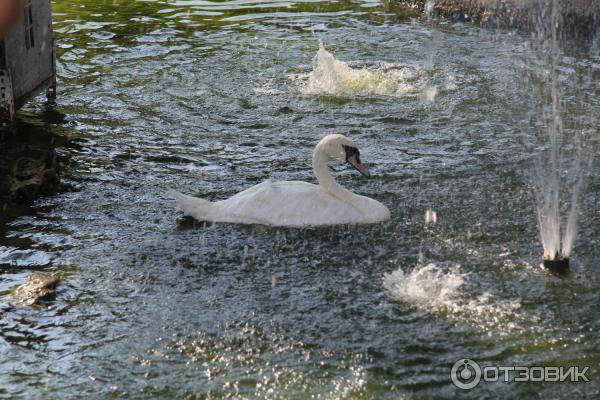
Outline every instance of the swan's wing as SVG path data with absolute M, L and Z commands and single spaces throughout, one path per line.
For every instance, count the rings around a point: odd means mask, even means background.
M 260 223 L 270 225 L 280 225 L 295 226 L 333 224 L 346 222 L 360 216 L 354 208 L 340 201 L 324 191 L 319 186 L 300 181 L 278 182 L 266 181 L 234 196 L 226 200 L 215 203 L 222 216 L 229 216 L 228 220 L 232 222 L 253 223 Z

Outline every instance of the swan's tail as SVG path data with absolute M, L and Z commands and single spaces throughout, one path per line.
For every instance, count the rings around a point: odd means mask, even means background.
M 203 199 L 190 196 L 181 193 L 173 189 L 169 189 L 167 193 L 168 196 L 176 200 L 177 208 L 184 213 L 184 215 L 192 217 L 200 221 L 210 221 L 212 213 L 213 203 Z

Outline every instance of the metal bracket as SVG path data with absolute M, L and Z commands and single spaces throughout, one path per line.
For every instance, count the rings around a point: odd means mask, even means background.
M 56 67 L 56 50 L 55 41 L 56 40 L 52 39 L 52 64 L 53 78 L 52 82 L 49 86 L 46 91 L 46 96 L 47 100 L 51 102 L 56 100 L 57 94 L 57 90 Z
M 10 73 L 7 69 L 0 69 L 0 121 L 11 120 L 15 113 L 15 106 L 13 89 L 12 85 L 12 81 Z

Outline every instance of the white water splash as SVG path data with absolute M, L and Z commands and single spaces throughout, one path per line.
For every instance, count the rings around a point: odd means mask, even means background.
M 384 276 L 383 286 L 390 294 L 394 299 L 419 305 L 431 310 L 443 308 L 447 303 L 457 296 L 457 290 L 464 282 L 463 276 L 456 268 L 444 271 L 435 264 L 430 264 L 423 266 L 419 266 L 407 274 L 400 268 Z
M 421 97 L 428 102 L 434 102 L 436 98 L 438 92 L 437 87 L 433 86 L 429 86 L 424 89 Z
M 424 14 L 428 20 L 432 19 L 434 14 L 435 4 L 436 3 L 432 0 L 428 0 L 425 2 L 424 13 Z
M 417 266 L 411 272 L 405 273 L 401 268 L 384 276 L 383 285 L 393 299 L 402 302 L 412 304 L 425 311 L 432 314 L 441 314 L 454 320 L 465 322 L 489 334 L 497 334 L 504 335 L 516 329 L 522 329 L 522 321 L 517 311 L 521 308 L 520 300 L 504 300 L 496 297 L 489 291 L 472 290 L 468 282 L 468 274 L 461 273 L 459 267 L 444 268 L 435 264 L 431 263 L 426 265 Z
M 347 63 L 337 59 L 321 45 L 313 60 L 313 71 L 308 74 L 295 76 L 291 78 L 297 80 L 300 91 L 305 94 L 316 95 L 326 95 L 344 97 L 367 96 L 402 96 L 410 93 L 417 94 L 420 90 L 420 85 L 416 81 L 418 77 L 418 71 L 408 66 L 397 64 L 382 64 L 376 67 L 352 68 Z

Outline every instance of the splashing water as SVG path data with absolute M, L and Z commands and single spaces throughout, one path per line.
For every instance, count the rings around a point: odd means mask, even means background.
M 383 285 L 395 299 L 424 306 L 429 309 L 438 309 L 443 308 L 448 301 L 458 295 L 457 290 L 464 282 L 463 275 L 455 268 L 445 272 L 441 268 L 434 264 L 428 264 L 424 266 L 417 267 L 406 275 L 402 269 L 398 269 L 389 274 L 385 274 Z
M 433 86 L 428 86 L 430 87 L 426 87 L 423 91 L 422 98 L 428 102 L 434 102 L 438 92 L 437 87 Z
M 485 332 L 504 335 L 514 330 L 520 330 L 524 324 L 517 312 L 521 307 L 520 300 L 512 300 L 499 299 L 487 290 L 480 291 L 474 287 L 470 287 L 467 274 L 460 272 L 459 267 L 453 267 L 445 268 L 430 262 L 430 264 L 417 266 L 409 273 L 405 273 L 402 269 L 398 269 L 389 274 L 384 275 L 383 285 L 393 299 L 414 305 L 430 314 L 442 314 L 454 320 L 465 322 Z
M 427 0 L 425 3 L 424 12 L 425 16 L 429 21 L 432 17 L 433 18 L 435 7 L 435 2 L 432 0 Z
M 337 59 L 321 45 L 313 60 L 313 70 L 310 74 L 298 77 L 300 81 L 300 91 L 305 94 L 316 95 L 326 95 L 343 97 L 366 96 L 400 96 L 411 93 L 416 93 L 419 89 L 417 82 L 418 72 L 413 68 L 397 64 L 384 64 L 378 67 L 364 68 L 352 68 L 347 63 Z

